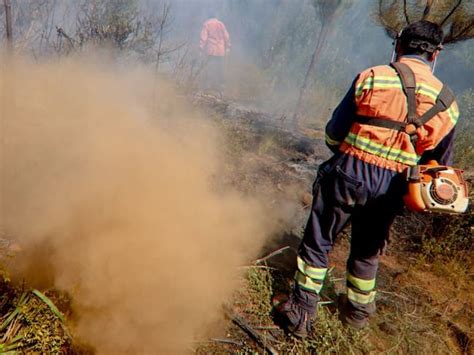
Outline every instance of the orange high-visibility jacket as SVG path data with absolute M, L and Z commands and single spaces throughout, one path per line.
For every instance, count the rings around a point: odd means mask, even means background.
M 411 141 L 410 136 L 406 133 L 387 128 L 364 124 L 356 122 L 351 122 L 350 129 L 341 143 L 337 138 L 337 132 L 326 129 L 326 140 L 329 146 L 339 146 L 340 151 L 377 166 L 401 172 L 409 166 L 415 166 L 426 150 L 433 150 L 444 137 L 454 128 L 459 116 L 458 105 L 454 101 L 447 110 L 439 113 L 417 130 L 418 139 L 414 147 Z M 356 80 L 353 87 L 355 106 L 355 115 L 386 119 L 403 122 L 407 115 L 407 100 L 402 88 L 401 82 L 395 70 L 387 64 L 370 68 L 361 73 Z M 434 105 L 443 85 L 432 73 L 430 67 L 421 59 L 410 57 L 401 57 L 400 62 L 407 64 L 415 74 L 416 80 L 417 113 L 419 117 Z
M 230 37 L 224 24 L 220 21 L 215 18 L 211 18 L 205 22 L 201 31 L 200 42 L 200 48 L 205 51 L 206 54 L 210 56 L 225 56 L 226 50 L 230 48 Z

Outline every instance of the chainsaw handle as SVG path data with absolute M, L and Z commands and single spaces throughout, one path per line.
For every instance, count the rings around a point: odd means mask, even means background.
M 436 173 L 442 171 L 448 170 L 450 169 L 446 166 L 432 166 L 434 167 L 430 167 L 425 170 L 425 171 L 430 172 Z

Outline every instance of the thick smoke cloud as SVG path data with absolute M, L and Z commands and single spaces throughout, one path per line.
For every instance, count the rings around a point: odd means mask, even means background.
M 81 57 L 48 64 L 32 64 L 19 61 L 2 61 L 1 88 L 1 224 L 3 233 L 20 241 L 23 251 L 15 261 L 16 269 L 15 278 L 40 287 L 55 287 L 71 292 L 76 317 L 75 334 L 102 353 L 131 353 L 182 352 L 220 316 L 220 306 L 237 286 L 237 267 L 254 257 L 270 231 L 269 217 L 259 203 L 212 184 L 220 174 L 221 161 L 219 132 L 185 105 L 163 82 L 154 82 L 148 72 L 137 69 L 126 74 L 109 67 L 90 64 Z

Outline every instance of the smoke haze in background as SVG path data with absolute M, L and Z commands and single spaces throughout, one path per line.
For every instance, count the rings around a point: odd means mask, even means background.
M 143 29 L 147 23 L 154 23 L 145 42 L 155 42 L 151 48 L 138 45 L 132 36 L 122 44 L 127 48 L 114 53 L 114 61 L 133 65 L 138 59 L 154 66 L 157 56 L 160 35 L 155 23 L 162 15 L 164 4 L 170 4 L 170 12 L 163 38 L 163 50 L 168 53 L 160 56 L 160 71 L 163 75 L 172 76 L 185 86 L 195 86 L 195 73 L 201 71 L 202 58 L 198 54 L 199 36 L 203 22 L 214 12 L 224 21 L 231 35 L 232 47 L 227 63 L 228 82 L 226 96 L 245 104 L 280 115 L 291 115 L 295 108 L 297 97 L 317 41 L 321 32 L 321 15 L 315 11 L 312 0 L 131 0 L 123 3 L 109 0 L 98 2 L 116 5 L 133 18 L 131 25 Z M 310 88 L 304 101 L 304 114 L 308 119 L 308 124 L 322 126 L 328 119 L 332 111 L 347 90 L 357 73 L 373 65 L 388 63 L 391 56 L 392 41 L 375 19 L 378 8 L 378 1 L 346 1 L 330 29 L 319 60 L 309 81 Z M 82 51 L 79 33 L 86 34 L 92 31 L 87 27 L 85 19 L 93 15 L 90 0 L 66 0 L 58 2 L 53 0 L 23 0 L 14 2 L 14 42 L 17 50 L 37 58 L 46 58 L 67 53 L 68 40 L 56 34 L 55 26 L 59 26 L 76 41 L 76 50 Z M 472 87 L 470 77 L 473 67 L 471 55 L 474 39 L 447 48 L 440 57 L 437 73 L 442 81 L 448 84 L 459 95 Z M 114 16 L 106 12 L 98 17 L 98 24 L 107 27 Z M 130 14 L 130 9 L 137 9 L 136 13 Z M 0 21 L 0 34 L 4 28 Z M 124 14 L 119 12 L 118 19 Z
M 221 162 L 219 132 L 186 107 L 162 81 L 154 85 L 148 72 L 138 69 L 124 74 L 104 65 L 93 65 L 82 57 L 47 64 L 34 64 L 19 60 L 1 62 L 1 138 L 2 142 L 1 175 L 2 229 L 6 235 L 18 239 L 25 251 L 15 259 L 15 278 L 40 287 L 56 287 L 72 293 L 74 311 L 78 316 L 76 332 L 81 339 L 92 345 L 101 353 L 133 353 L 182 352 L 219 317 L 220 306 L 237 286 L 237 267 L 255 257 L 271 229 L 269 212 L 255 199 L 244 198 L 235 192 L 215 188 L 211 182 L 218 175 Z
M 276 114 L 291 114 L 295 108 L 297 97 L 321 30 L 321 21 L 312 4 L 313 0 L 170 0 L 174 23 L 167 40 L 183 41 L 197 48 L 201 26 L 211 12 L 216 12 L 227 27 L 231 36 L 232 46 L 227 67 L 230 97 L 241 99 L 246 103 Z M 393 49 L 392 41 L 375 19 L 378 8 L 378 1 L 351 1 L 339 14 L 331 27 L 319 61 L 309 81 L 310 85 L 305 102 L 305 112 L 310 118 L 308 123 L 318 122 L 324 124 L 359 72 L 371 66 L 389 63 Z M 458 95 L 472 87 L 471 74 L 473 69 L 471 56 L 474 40 L 468 40 L 446 48 L 440 56 L 436 73 L 442 81 L 448 84 Z M 163 0 L 139 0 L 144 4 L 160 4 Z

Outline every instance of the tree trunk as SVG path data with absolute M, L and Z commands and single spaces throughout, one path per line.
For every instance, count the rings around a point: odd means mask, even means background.
M 4 0 L 5 13 L 6 25 L 6 33 L 7 43 L 9 47 L 12 47 L 13 40 L 12 23 L 11 2 L 11 0 Z
M 302 85 L 300 91 L 292 122 L 293 128 L 294 130 L 298 130 L 300 115 L 302 110 L 303 100 L 309 83 L 309 79 L 313 72 L 316 65 L 320 59 L 322 49 L 326 41 L 327 36 L 331 25 L 331 19 L 325 24 L 323 23 L 319 37 L 309 65 Z

